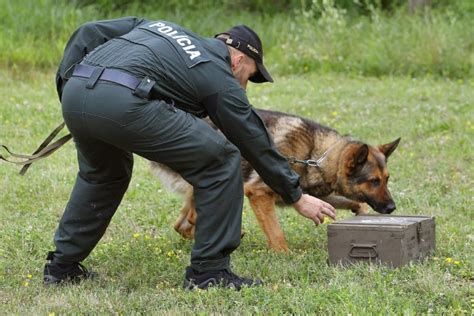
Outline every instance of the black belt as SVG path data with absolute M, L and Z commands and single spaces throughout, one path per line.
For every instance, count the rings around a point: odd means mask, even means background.
M 102 80 L 119 84 L 133 90 L 133 93 L 139 97 L 148 98 L 152 89 L 156 82 L 146 77 L 142 79 L 139 79 L 132 75 L 119 70 L 83 64 L 77 64 L 71 76 L 87 78 L 89 79 L 86 86 L 87 88 L 92 89 L 98 80 Z

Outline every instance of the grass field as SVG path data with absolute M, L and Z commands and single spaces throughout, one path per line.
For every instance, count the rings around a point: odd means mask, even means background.
M 390 187 L 397 204 L 397 214 L 435 215 L 437 224 L 437 250 L 434 257 L 422 263 L 395 269 L 365 265 L 343 268 L 327 266 L 326 225 L 316 227 L 290 208 L 278 210 L 291 252 L 288 256 L 267 251 L 265 239 L 248 205 L 244 209 L 244 229 L 247 234 L 232 258 L 234 271 L 262 278 L 266 283 L 264 287 L 236 292 L 224 290 L 185 292 L 180 287 L 192 244 L 180 238 L 171 227 L 181 203 L 179 198 L 166 192 L 149 172 L 147 162 L 137 157 L 132 183 L 104 238 L 84 264 L 100 274 L 99 279 L 76 286 L 45 289 L 42 284 L 42 273 L 46 252 L 53 248 L 52 237 L 72 187 L 76 172 L 75 151 L 71 143 L 49 158 L 34 165 L 24 177 L 18 176 L 18 167 L 0 162 L 0 314 L 39 315 L 84 314 L 197 314 L 220 313 L 245 314 L 382 314 L 472 314 L 473 253 L 472 248 L 474 237 L 472 208 L 473 194 L 474 80 L 457 81 L 434 78 L 383 77 L 378 79 L 343 75 L 318 75 L 309 73 L 304 75 L 277 77 L 274 85 L 250 85 L 249 98 L 256 107 L 284 111 L 305 116 L 374 144 L 385 143 L 401 136 L 401 144 L 390 160 L 391 182 Z M 27 153 L 33 150 L 62 118 L 54 89 L 52 72 L 31 72 L 24 76 L 0 69 L 0 144 L 8 144 L 13 151 Z M 338 219 L 350 216 L 349 212 L 339 210 Z
M 175 22 L 204 36 L 211 36 L 232 26 L 243 23 L 251 26 L 262 38 L 265 54 L 272 74 L 283 75 L 313 72 L 325 73 L 329 72 L 346 73 L 370 76 L 398 75 L 415 76 L 439 76 L 465 79 L 474 78 L 474 2 L 470 0 L 452 0 L 448 9 L 437 8 L 425 15 L 408 15 L 405 6 L 389 13 L 374 9 L 365 15 L 355 16 L 333 4 L 344 0 L 293 0 L 294 6 L 285 10 L 272 1 L 241 0 L 237 1 L 193 0 L 154 1 L 124 0 L 75 0 L 84 3 L 95 3 L 95 5 L 76 7 L 73 1 L 43 0 L 2 0 L 0 4 L 0 67 L 15 69 L 48 68 L 56 66 L 61 57 L 67 39 L 78 26 L 88 21 L 134 15 L 151 19 L 163 19 Z M 232 6 L 252 2 L 260 6 L 260 10 L 255 11 L 239 10 Z M 128 4 L 123 11 L 114 10 L 114 3 Z M 378 2 L 374 0 L 345 0 L 349 2 Z

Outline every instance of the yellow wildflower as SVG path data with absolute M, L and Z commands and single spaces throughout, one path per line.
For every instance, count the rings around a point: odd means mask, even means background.
M 32 279 L 32 274 L 28 274 L 27 277 L 28 279 Z
M 460 265 L 460 261 L 454 261 L 453 263 L 456 265 Z
M 134 233 L 133 236 L 135 238 L 137 238 L 141 235 L 138 233 Z
M 452 263 L 454 261 L 451 257 L 447 257 L 445 260 L 445 262 L 450 263 Z

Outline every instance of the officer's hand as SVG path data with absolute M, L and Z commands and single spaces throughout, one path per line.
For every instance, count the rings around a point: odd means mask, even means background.
M 303 194 L 297 202 L 293 204 L 294 208 L 302 215 L 307 218 L 313 220 L 316 225 L 318 225 L 324 222 L 324 217 L 328 216 L 333 219 L 335 219 L 336 210 L 329 204 L 319 199 L 307 194 Z

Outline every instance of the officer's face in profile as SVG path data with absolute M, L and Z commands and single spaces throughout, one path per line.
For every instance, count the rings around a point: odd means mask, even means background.
M 237 54 L 232 57 L 232 71 L 236 79 L 237 79 L 244 90 L 246 89 L 249 78 L 256 74 L 257 68 L 255 61 L 251 58 L 244 54 Z

